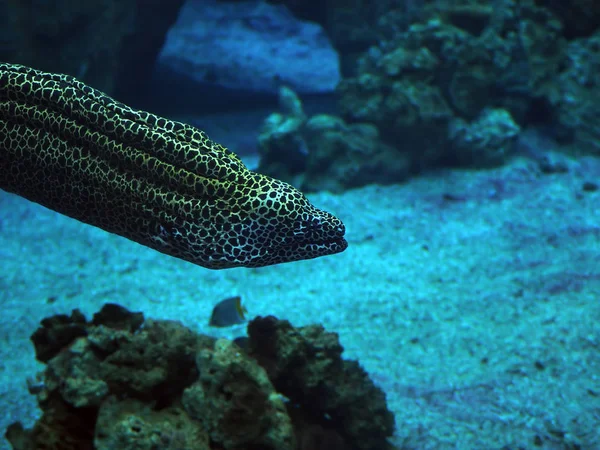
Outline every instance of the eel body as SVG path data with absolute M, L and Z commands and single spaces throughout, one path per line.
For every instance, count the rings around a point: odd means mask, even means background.
M 205 133 L 191 126 L 128 107 L 70 76 L 44 72 L 20 65 L 0 63 L 0 188 L 19 195 L 63 214 L 122 236 L 166 254 L 212 269 L 235 267 L 258 267 L 342 252 L 347 246 L 342 222 L 332 215 L 313 206 L 300 191 L 286 183 L 248 170 L 236 155 L 208 138 Z

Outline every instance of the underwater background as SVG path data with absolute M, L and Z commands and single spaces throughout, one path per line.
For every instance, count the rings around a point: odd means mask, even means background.
M 340 254 L 259 268 L 209 270 L 169 256 L 59 214 L 0 190 L 0 430 L 12 429 L 0 449 L 32 448 L 16 421 L 31 429 L 44 411 L 46 420 L 36 433 L 57 438 L 37 448 L 244 449 L 600 449 L 600 3 L 590 0 L 382 0 L 276 1 L 158 0 L 18 1 L 0 0 L 0 61 L 73 76 L 131 106 L 193 125 L 240 156 L 252 170 L 289 182 L 304 192 L 312 203 L 344 221 L 349 248 Z M 208 325 L 215 304 L 232 296 L 241 296 L 248 318 L 274 316 L 299 328 L 318 323 L 339 337 L 344 359 L 358 362 L 377 388 L 351 387 L 356 377 L 326 380 L 333 362 L 297 377 L 317 384 L 301 408 L 314 413 L 293 424 L 295 440 L 276 440 L 285 434 L 281 429 L 263 438 L 273 417 L 284 413 L 267 409 L 262 422 L 249 423 L 237 416 L 228 420 L 243 422 L 237 442 L 213 423 L 210 438 L 196 436 L 198 428 L 188 424 L 164 438 L 171 420 L 156 416 L 166 400 L 140 394 L 137 404 L 111 409 L 116 425 L 105 417 L 79 436 L 80 422 L 105 399 L 92 372 L 83 374 L 75 363 L 63 372 L 36 379 L 36 373 L 57 368 L 38 361 L 30 338 L 44 318 L 78 309 L 88 320 L 107 303 L 116 303 L 149 319 L 180 321 L 188 330 L 165 328 L 163 341 L 148 341 L 148 348 L 171 349 L 170 339 L 189 333 L 232 339 L 247 335 L 245 323 L 217 329 Z M 334 337 L 309 330 L 299 334 L 319 341 L 303 358 L 327 358 L 338 353 Z M 51 390 L 61 391 L 69 411 L 46 407 Z M 179 363 L 157 357 L 157 367 L 143 366 L 146 374 Z M 70 339 L 56 355 L 81 352 Z M 183 384 L 160 389 L 189 390 L 192 381 L 173 378 Z M 95 323 L 68 329 L 84 336 Z M 112 343 L 134 339 L 118 332 Z M 280 392 L 287 383 L 285 376 L 274 385 Z M 61 380 L 52 389 L 47 377 Z

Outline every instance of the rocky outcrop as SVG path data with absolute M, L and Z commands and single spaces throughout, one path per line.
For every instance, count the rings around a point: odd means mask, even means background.
M 282 88 L 280 92 L 280 112 L 272 113 L 264 122 L 263 128 L 259 136 L 259 149 L 260 161 L 258 170 L 262 173 L 282 178 L 306 191 L 326 190 L 336 192 L 370 183 L 389 183 L 400 182 L 408 176 L 410 169 L 410 161 L 407 155 L 400 153 L 393 147 L 383 142 L 378 130 L 372 123 L 348 123 L 339 117 L 327 114 L 317 114 L 307 118 L 299 98 L 291 89 Z
M 144 319 L 142 313 L 132 313 L 115 304 L 108 304 L 88 322 L 79 311 L 45 319 L 32 337 L 38 359 L 46 364 L 45 370 L 29 383 L 30 392 L 36 395 L 43 414 L 31 430 L 26 430 L 19 422 L 10 426 L 5 435 L 15 450 L 79 450 L 94 449 L 147 450 L 162 449 L 233 450 L 244 449 L 281 450 L 393 450 L 387 441 L 394 431 L 394 417 L 387 408 L 384 395 L 357 362 L 342 360 L 342 349 L 336 334 L 327 332 L 320 326 L 296 328 L 274 317 L 256 318 L 249 323 L 249 337 L 244 347 L 233 341 L 196 334 L 178 322 Z
M 274 95 L 283 84 L 301 93 L 332 93 L 340 79 L 338 57 L 322 27 L 314 23 L 300 20 L 293 16 L 286 7 L 273 5 L 260 1 L 225 3 L 214 0 L 189 0 L 183 8 L 179 19 L 168 35 L 167 40 L 158 60 L 160 70 L 172 71 L 201 85 L 214 86 L 220 89 Z

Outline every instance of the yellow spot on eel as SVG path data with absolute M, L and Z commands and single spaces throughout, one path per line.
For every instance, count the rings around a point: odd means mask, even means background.
M 189 125 L 130 108 L 70 76 L 44 72 L 20 65 L 0 63 L 0 188 L 16 194 L 83 222 L 122 236 L 166 254 L 212 269 L 236 267 L 258 267 L 338 253 L 346 249 L 345 228 L 338 218 L 313 206 L 301 192 L 284 182 L 250 171 L 235 154 L 209 139 L 205 133 Z

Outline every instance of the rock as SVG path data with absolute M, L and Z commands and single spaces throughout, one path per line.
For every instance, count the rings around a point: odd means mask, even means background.
M 195 334 L 175 321 L 158 321 L 146 320 L 143 329 L 136 333 L 128 333 L 117 330 L 111 330 L 106 335 L 104 327 L 97 327 L 91 331 L 88 339 L 93 347 L 98 349 L 98 357 L 101 361 L 97 373 L 110 387 L 111 393 L 155 402 L 157 404 L 168 403 L 194 381 L 197 375 L 194 361 L 198 340 Z M 109 346 L 105 341 L 112 342 L 116 340 L 118 344 L 110 354 L 102 354 L 100 350 Z
M 393 434 L 395 424 L 394 415 L 387 409 L 384 393 L 375 385 L 356 361 L 342 360 L 343 349 L 336 333 L 326 332 L 320 324 L 295 328 L 287 321 L 268 316 L 255 318 L 249 325 L 249 352 L 266 371 L 275 388 L 295 405 L 296 414 L 309 411 L 314 423 L 336 430 L 344 440 L 360 450 L 388 450 L 387 438 Z
M 564 34 L 567 39 L 571 39 L 589 36 L 599 29 L 600 23 L 600 3 L 596 0 L 565 0 L 561 1 L 551 0 L 537 0 L 537 4 L 549 8 L 564 25 Z
M 260 367 L 231 341 L 220 339 L 215 342 L 214 349 L 200 349 L 197 357 L 198 381 L 185 390 L 182 399 L 185 410 L 193 418 L 201 422 L 212 440 L 227 449 L 245 448 L 250 446 L 264 450 L 292 450 L 296 448 L 292 425 L 286 410 L 282 397 L 276 393 L 264 369 Z
M 43 413 L 31 429 L 25 429 L 18 421 L 9 426 L 5 435 L 13 450 L 95 450 L 93 444 L 93 434 L 97 416 L 96 408 L 86 408 L 76 409 L 67 403 L 57 395 L 53 395 L 39 403 Z
M 306 141 L 309 152 L 306 173 L 301 185 L 302 189 L 307 191 L 326 190 L 338 192 L 351 188 L 373 183 L 387 184 L 400 182 L 406 179 L 410 171 L 410 160 L 408 154 L 383 142 L 376 127 L 367 123 L 346 123 L 339 117 L 320 114 L 313 116 L 307 122 L 305 128 Z
M 462 157 L 457 158 L 457 135 L 480 120 L 485 110 L 502 109 L 509 114 L 512 122 L 520 126 L 528 122 L 544 120 L 545 106 L 556 91 L 556 79 L 565 58 L 565 40 L 562 36 L 561 24 L 551 12 L 530 2 L 515 3 L 507 0 L 499 0 L 493 8 L 476 1 L 456 2 L 433 2 L 424 6 L 420 19 L 408 27 L 404 27 L 404 19 L 391 10 L 382 16 L 378 26 L 385 38 L 365 52 L 359 60 L 356 74 L 343 79 L 338 87 L 342 117 L 349 122 L 368 122 L 376 126 L 385 143 L 408 153 L 412 168 L 423 169 L 454 162 L 472 164 L 472 154 L 463 147 Z M 476 151 L 483 159 L 477 159 L 478 165 L 494 152 Z M 384 33 L 395 23 L 400 32 L 393 34 Z M 480 130 L 476 133 L 483 139 L 484 133 Z
M 100 363 L 90 350 L 86 339 L 80 338 L 67 349 L 48 362 L 48 367 L 45 380 L 45 387 L 50 393 L 57 392 L 66 403 L 75 408 L 94 407 L 99 406 L 109 392 L 108 385 L 98 376 Z
M 106 400 L 99 409 L 94 440 L 94 449 L 99 450 L 155 450 L 159 449 L 172 450 L 184 449 L 207 450 L 211 449 L 208 435 L 200 423 L 191 419 L 188 415 L 183 414 L 179 406 L 171 406 L 158 410 L 153 409 L 146 403 L 132 399 L 119 399 L 112 397 Z
M 30 338 L 34 346 L 37 360 L 44 363 L 47 362 L 58 354 L 66 347 L 72 343 L 76 338 L 86 336 L 87 334 L 85 317 L 78 309 L 74 309 L 70 316 L 64 315 L 57 315 L 41 320 L 41 327 L 36 330 Z
M 335 116 L 320 114 L 307 118 L 303 110 L 301 100 L 289 89 L 282 89 L 280 93 L 280 112 L 272 113 L 265 121 L 259 138 L 260 172 L 286 181 L 306 191 L 327 190 L 334 192 L 371 183 L 390 183 L 402 181 L 409 174 L 410 162 L 407 155 L 382 142 L 377 129 L 374 125 L 366 123 L 345 123 L 343 119 Z
M 222 3 L 215 0 L 188 0 L 184 6 L 177 22 L 169 33 L 164 47 L 159 57 L 160 70 L 168 70 L 180 75 L 184 75 L 203 85 L 210 85 L 238 91 L 248 91 L 264 94 L 276 94 L 282 85 L 286 85 L 300 93 L 325 93 L 333 91 L 340 78 L 338 58 L 322 28 L 318 24 L 297 20 L 285 6 L 268 4 L 261 1 Z
M 258 138 L 258 150 L 260 158 L 259 171 L 297 185 L 299 184 L 297 177 L 302 176 L 306 169 L 307 159 L 309 155 L 307 145 L 303 135 L 304 126 L 306 121 L 306 116 L 304 112 L 302 102 L 295 92 L 288 88 L 284 87 L 279 90 L 279 106 L 281 111 L 270 114 L 265 120 Z
M 60 352 L 50 351 L 45 371 L 39 376 L 35 392 L 42 414 L 31 430 L 27 430 L 18 422 L 11 425 L 5 435 L 14 449 L 80 450 L 105 449 L 138 450 L 220 449 L 303 450 L 391 450 L 386 439 L 393 432 L 394 418 L 387 409 L 383 393 L 375 387 L 358 363 L 341 359 L 342 349 L 334 333 L 326 333 L 320 325 L 295 329 L 287 322 L 272 317 L 255 319 L 250 325 L 249 351 L 244 351 L 234 342 L 196 334 L 176 321 L 144 320 L 142 313 L 133 313 L 118 305 L 108 304 L 88 322 L 77 310 L 70 317 L 62 315 L 44 319 L 46 326 L 59 332 L 65 326 L 74 323 L 83 328 L 83 336 L 71 337 Z
M 77 408 L 99 406 L 109 393 L 136 398 L 157 403 L 167 403 L 193 381 L 197 375 L 194 360 L 198 339 L 191 331 L 174 322 L 147 320 L 144 329 L 138 332 L 115 329 L 102 325 L 87 325 L 85 338 L 81 337 L 75 340 L 47 362 L 45 378 L 46 397 L 56 391 L 70 405 Z M 137 317 L 136 313 L 127 313 L 132 317 Z M 148 345 L 159 341 L 160 345 Z M 96 320 L 103 314 L 96 314 Z
M 357 56 L 372 45 L 376 44 L 381 37 L 379 26 L 380 19 L 387 11 L 394 11 L 407 25 L 419 14 L 421 2 L 390 0 L 329 0 L 325 3 L 321 0 L 267 0 L 272 3 L 282 3 L 288 6 L 293 13 L 301 18 L 314 21 L 322 25 L 332 40 L 336 49 L 340 52 L 342 71 L 345 75 L 352 72 Z M 394 32 L 398 31 L 398 27 L 394 27 Z
M 521 129 L 514 121 L 509 112 L 503 109 L 486 109 L 475 121 L 469 122 L 462 119 L 457 119 L 451 123 L 449 135 L 455 150 L 455 161 L 462 166 L 487 167 L 503 164 L 513 151 Z
M 92 321 L 92 325 L 103 325 L 107 327 L 119 330 L 125 330 L 130 332 L 134 332 L 138 330 L 145 320 L 142 312 L 130 312 L 130 311 L 118 304 L 106 303 L 98 313 L 94 314 Z
M 556 113 L 557 121 L 555 129 L 557 139 L 563 143 L 572 145 L 576 152 L 582 152 L 600 155 L 600 127 L 598 120 L 600 113 L 600 80 L 598 76 L 600 69 L 600 30 L 590 37 L 577 39 L 569 43 L 565 67 L 557 80 L 558 88 L 555 96 L 551 98 L 552 108 Z

